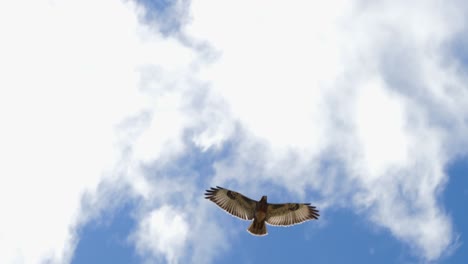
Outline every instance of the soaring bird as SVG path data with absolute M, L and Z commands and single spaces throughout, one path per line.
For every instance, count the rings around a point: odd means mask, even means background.
M 236 217 L 245 220 L 253 220 L 247 231 L 254 235 L 261 236 L 267 235 L 266 223 L 270 225 L 279 226 L 288 226 L 298 224 L 309 220 L 318 219 L 319 216 L 318 211 L 315 206 L 311 206 L 310 203 L 289 203 L 275 204 L 267 202 L 267 196 L 263 196 L 258 202 L 251 199 L 237 192 L 217 186 L 214 188 L 212 187 L 206 191 L 205 198 L 211 200 L 224 210 Z

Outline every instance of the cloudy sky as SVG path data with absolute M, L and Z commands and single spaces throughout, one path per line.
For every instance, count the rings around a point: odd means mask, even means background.
M 117 0 L 38 0 L 0 2 L 0 263 L 267 263 L 400 263 L 466 263 L 468 256 L 468 113 L 468 9 L 467 1 L 339 0 L 327 1 Z M 267 237 L 254 237 L 245 231 L 250 223 L 233 218 L 202 197 L 205 189 L 217 185 L 236 190 L 256 200 L 267 194 L 270 202 L 309 202 L 318 207 L 322 218 L 289 228 L 270 227 Z

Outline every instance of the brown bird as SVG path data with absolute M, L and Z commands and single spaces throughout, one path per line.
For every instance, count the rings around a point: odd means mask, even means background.
M 267 235 L 266 223 L 276 226 L 288 226 L 301 223 L 309 220 L 318 219 L 319 216 L 318 211 L 315 206 L 311 206 L 310 203 L 289 203 L 277 204 L 267 203 L 267 196 L 263 196 L 258 202 L 251 199 L 239 193 L 218 186 L 215 188 L 211 187 L 205 194 L 205 198 L 210 200 L 229 213 L 243 220 L 254 220 L 247 230 L 252 234 L 260 236 Z

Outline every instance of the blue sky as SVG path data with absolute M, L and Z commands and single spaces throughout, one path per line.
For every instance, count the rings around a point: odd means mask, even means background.
M 465 263 L 468 259 L 467 247 L 468 221 L 468 87 L 466 51 L 468 6 L 460 0 L 440 5 L 439 1 L 341 1 L 270 1 L 146 1 L 37 1 L 0 4 L 0 58 L 0 118 L 2 125 L 0 141 L 0 209 L 0 263 L 346 263 Z M 204 197 L 205 189 L 218 185 L 237 191 L 255 200 L 266 194 L 270 202 L 310 202 L 320 210 L 321 219 L 286 228 L 269 227 L 267 237 L 253 237 L 246 230 L 250 223 L 230 216 Z
M 217 256 L 213 261 L 225 263 L 254 263 L 260 262 L 281 263 L 291 261 L 298 263 L 308 263 L 312 260 L 318 263 L 343 263 L 351 260 L 360 263 L 420 263 L 421 260 L 417 258 L 408 246 L 403 244 L 393 237 L 387 230 L 371 226 L 365 215 L 360 214 L 344 208 L 329 209 L 322 213 L 320 221 L 325 220 L 327 225 L 318 225 L 314 221 L 288 228 L 269 227 L 269 235 L 265 237 L 255 237 L 246 232 L 249 223 L 229 216 L 220 210 L 221 221 L 228 223 L 233 230 L 229 240 L 230 248 Z M 127 237 L 135 227 L 136 223 L 132 217 L 135 204 L 126 204 L 109 214 L 111 219 L 88 222 L 80 232 L 81 241 L 78 243 L 72 263 L 140 263 L 144 260 L 136 254 L 134 249 Z M 459 236 L 459 244 L 453 253 L 440 259 L 436 263 L 464 263 L 468 257 L 468 253 L 463 237 L 468 231 L 466 223 L 468 217 L 464 205 L 468 199 L 468 180 L 465 176 L 468 172 L 468 162 L 465 158 L 456 161 L 447 168 L 450 180 L 441 197 L 441 201 L 445 209 L 454 218 L 454 228 Z M 206 170 L 198 165 L 196 169 L 202 171 Z M 201 191 L 198 199 L 204 199 Z

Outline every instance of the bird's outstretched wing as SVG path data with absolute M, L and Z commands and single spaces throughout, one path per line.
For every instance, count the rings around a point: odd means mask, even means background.
M 257 202 L 246 197 L 239 193 L 217 186 L 216 188 L 211 187 L 211 189 L 207 190 L 206 189 L 205 198 L 210 200 L 229 213 L 235 216 L 245 220 L 249 220 L 254 219 L 255 209 Z
M 310 203 L 287 203 L 283 204 L 268 204 L 266 222 L 271 225 L 282 226 L 288 226 L 301 223 L 309 220 L 318 219 L 319 216 L 318 211 L 315 207 L 310 205 Z

